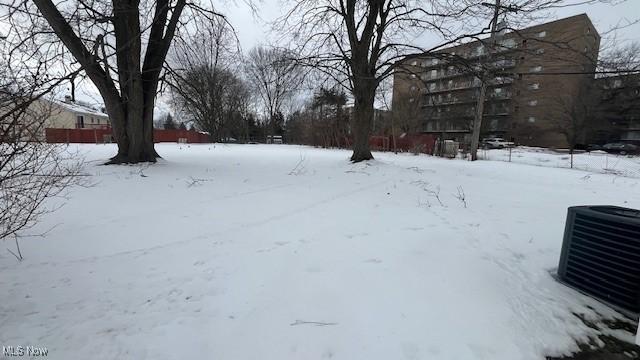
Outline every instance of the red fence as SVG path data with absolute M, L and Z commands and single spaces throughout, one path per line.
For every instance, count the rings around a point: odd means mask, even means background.
M 101 143 L 114 142 L 111 131 L 111 129 L 66 129 L 46 128 L 45 133 L 47 143 Z M 210 143 L 208 135 L 197 131 L 181 130 L 166 130 L 154 129 L 154 142 L 178 142 L 181 140 L 188 143 Z
M 387 151 L 392 151 L 397 150 L 403 152 L 415 152 L 432 154 L 436 143 L 436 136 L 425 134 L 403 134 L 403 135 L 395 137 L 395 145 L 393 136 L 371 136 L 369 139 L 369 143 L 372 150 Z
M 405 134 L 395 137 L 395 144 L 392 136 L 370 136 L 369 143 L 372 150 L 385 151 L 391 151 L 395 150 L 409 152 L 418 152 L 432 154 L 434 149 L 436 138 L 435 136 L 426 134 Z M 46 141 L 50 143 L 99 143 L 114 142 L 111 131 L 111 129 L 62 129 L 48 128 L 45 130 L 46 136 Z M 207 134 L 188 130 L 166 130 L 154 129 L 154 142 L 179 142 L 181 141 L 189 143 L 209 143 L 210 141 Z M 350 139 L 344 138 L 344 147 L 350 147 L 352 143 Z

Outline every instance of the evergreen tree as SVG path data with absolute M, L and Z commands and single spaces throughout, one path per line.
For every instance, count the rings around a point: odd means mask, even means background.
M 173 119 L 173 118 L 170 113 L 166 115 L 164 123 L 164 129 L 169 130 L 175 130 L 176 128 L 176 124 Z

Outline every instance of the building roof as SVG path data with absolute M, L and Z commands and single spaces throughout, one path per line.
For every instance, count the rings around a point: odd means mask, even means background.
M 71 112 L 102 117 L 108 117 L 108 114 L 105 113 L 88 105 L 89 104 L 84 104 L 76 102 L 68 101 L 63 101 L 55 99 L 50 101 L 59 106 Z
M 508 31 L 501 35 L 502 38 L 515 38 L 522 37 L 523 34 L 535 32 L 543 30 L 552 25 L 565 22 L 582 21 L 588 24 L 592 28 L 594 29 L 594 34 L 599 40 L 600 36 L 588 15 L 584 13 L 575 15 L 550 21 Z M 471 38 L 463 40 L 459 43 L 444 47 L 432 52 L 426 52 L 422 55 L 433 56 L 433 54 L 438 54 L 447 53 L 453 50 L 468 48 L 489 39 L 490 35 L 488 33 L 483 36 L 478 38 Z M 411 59 L 415 59 L 415 55 L 399 60 L 401 62 Z

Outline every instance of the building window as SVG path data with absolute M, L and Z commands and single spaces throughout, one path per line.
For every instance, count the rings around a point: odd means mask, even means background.
M 541 31 L 543 32 L 539 32 L 537 35 L 538 38 L 542 38 L 546 37 L 547 34 L 546 31 Z
M 614 88 L 618 88 L 622 87 L 622 80 L 618 79 L 616 79 L 615 81 L 614 79 L 613 86 Z
M 421 77 L 422 80 L 426 80 L 428 79 L 428 75 L 425 73 L 426 74 L 422 74 Z
M 537 48 L 539 49 L 536 49 L 535 53 L 538 55 L 541 55 L 545 53 L 545 49 L 541 48 Z
M 435 58 L 433 59 L 432 60 L 432 65 L 437 65 L 439 62 L 439 60 Z
M 413 98 L 409 98 L 409 102 L 412 103 L 416 100 Z
M 415 92 L 417 89 L 417 87 L 415 86 L 411 86 L 411 91 Z
M 453 80 L 449 80 L 448 83 L 448 88 L 450 89 L 454 88 L 454 84 Z
M 84 128 L 84 117 L 82 115 L 78 115 L 77 118 L 76 128 Z
M 531 106 L 537 106 L 538 102 L 537 100 L 530 100 L 529 102 L 528 100 L 528 105 Z
M 494 94 L 499 95 L 502 93 L 502 88 L 495 88 L 494 90 Z
M 436 83 L 430 83 L 429 86 L 429 90 L 431 91 L 435 91 L 436 89 Z
M 529 124 L 530 123 L 534 123 L 536 122 L 536 118 L 532 116 L 531 115 L 528 119 Z
M 422 61 L 421 66 L 423 67 L 427 67 L 428 66 L 427 61 Z
M 500 42 L 499 45 L 500 46 L 506 49 L 512 49 L 516 47 L 516 42 L 514 39 L 510 38 L 509 39 L 505 39 Z
M 543 68 L 541 67 L 543 66 L 535 66 L 530 69 L 531 72 L 541 72 Z
M 433 69 L 432 71 L 431 69 L 431 78 L 436 78 L 437 76 L 437 69 Z
M 532 83 L 528 85 L 528 89 L 533 90 L 538 90 L 540 86 L 539 83 Z
M 413 60 L 415 61 L 412 61 L 411 65 L 413 66 L 417 66 L 417 60 Z
M 411 74 L 411 78 L 414 79 L 416 78 L 416 74 Z

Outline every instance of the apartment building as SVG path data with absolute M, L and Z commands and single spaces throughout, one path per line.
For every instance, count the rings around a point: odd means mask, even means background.
M 595 79 L 595 92 L 596 98 L 592 105 L 594 128 L 589 139 L 591 143 L 601 144 L 609 142 L 626 142 L 640 145 L 640 74 L 631 74 L 602 77 Z
M 586 14 L 582 14 L 514 31 L 507 31 L 504 26 L 497 35 L 493 45 L 486 39 L 469 42 L 420 57 L 409 58 L 403 61 L 401 69 L 394 74 L 392 109 L 407 117 L 417 117 L 421 123 L 423 132 L 437 134 L 445 138 L 469 142 L 481 81 L 476 75 L 488 68 L 492 76 L 488 80 L 484 108 L 482 136 L 503 136 L 525 145 L 552 147 L 566 147 L 567 141 L 559 129 L 564 124 L 561 120 L 583 88 L 592 81 L 601 38 Z

